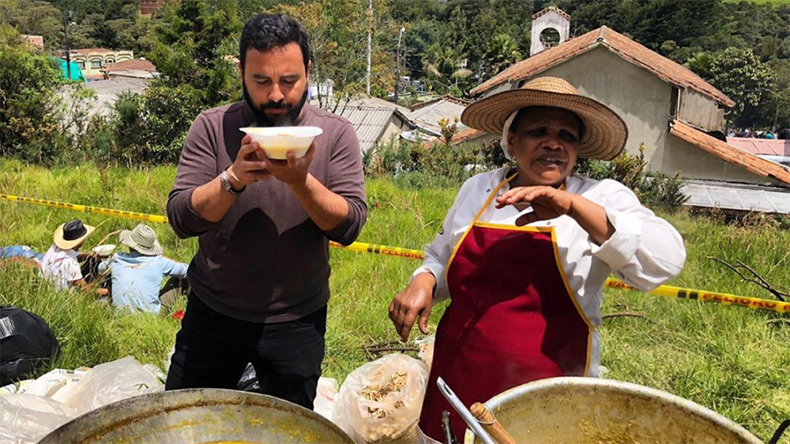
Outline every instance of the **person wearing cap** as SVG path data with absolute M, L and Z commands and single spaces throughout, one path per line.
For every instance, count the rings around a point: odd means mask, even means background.
M 679 232 L 640 203 L 634 193 L 615 180 L 596 181 L 573 173 L 577 158 L 612 160 L 622 152 L 628 136 L 626 124 L 615 112 L 599 102 L 579 94 L 566 80 L 543 76 L 528 82 L 520 89 L 502 92 L 472 104 L 462 113 L 462 122 L 470 127 L 501 136 L 501 147 L 514 166 L 480 174 L 468 180 L 461 188 L 433 243 L 426 248 L 424 264 L 415 271 L 408 286 L 393 299 L 388 313 L 399 335 L 406 340 L 416 320 L 424 335 L 432 305 L 448 298 L 452 299 L 437 328 L 431 372 L 420 421 L 421 430 L 436 440 L 442 439 L 441 411 L 450 411 L 456 435 L 462 433 L 466 425 L 439 392 L 435 382 L 440 375 L 467 406 L 527 382 L 557 376 L 598 376 L 601 340 L 596 329 L 601 323 L 602 286 L 612 272 L 629 284 L 643 290 L 653 289 L 679 273 L 685 261 L 685 248 Z
M 84 279 L 79 261 L 87 256 L 79 254 L 79 249 L 90 234 L 94 231 L 94 227 L 83 224 L 81 220 L 77 219 L 60 225 L 53 234 L 53 243 L 41 259 L 40 264 L 41 274 L 43 278 L 53 282 L 57 290 L 63 290 L 78 286 L 83 287 L 87 285 Z
M 109 260 L 99 264 L 99 272 L 104 273 L 109 269 L 111 274 L 111 292 L 113 305 L 151 313 L 169 314 L 175 302 L 181 294 L 181 285 L 176 285 L 173 278 L 185 281 L 187 273 L 187 264 L 174 261 L 162 256 L 163 250 L 153 229 L 146 225 L 140 223 L 132 230 L 123 230 L 119 235 L 120 243 L 129 247 L 129 253 L 116 253 Z M 160 289 L 163 278 L 169 276 L 173 277 L 165 287 Z

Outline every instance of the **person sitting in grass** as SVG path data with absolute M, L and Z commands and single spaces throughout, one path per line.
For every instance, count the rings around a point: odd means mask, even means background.
M 39 267 L 44 254 L 36 252 L 34 248 L 26 245 L 12 245 L 10 246 L 0 247 L 0 260 L 9 260 L 19 262 L 28 265 Z
M 83 224 L 81 220 L 75 219 L 60 225 L 53 234 L 53 244 L 40 260 L 41 276 L 54 283 L 58 290 L 64 290 L 74 287 L 84 287 L 88 285 L 83 276 L 80 261 L 88 258 L 91 254 L 80 254 L 79 250 L 89 235 L 94 231 L 94 227 Z
M 108 269 L 111 274 L 111 286 L 112 304 L 116 306 L 166 315 L 172 311 L 174 305 L 183 292 L 186 282 L 187 264 L 174 261 L 162 256 L 163 250 L 153 229 L 146 225 L 140 223 L 132 231 L 124 230 L 119 235 L 120 242 L 129 247 L 129 253 L 118 253 L 99 265 L 99 273 L 105 273 Z M 162 279 L 167 276 L 172 276 L 165 287 L 160 289 Z

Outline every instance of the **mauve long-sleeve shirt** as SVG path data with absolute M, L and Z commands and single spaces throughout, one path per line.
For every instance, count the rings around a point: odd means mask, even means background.
M 178 166 L 177 176 L 167 204 L 168 220 L 179 238 L 199 236 L 199 248 L 189 267 L 188 278 L 195 295 L 216 312 L 245 321 L 265 323 L 287 322 L 311 314 L 324 306 L 329 300 L 328 280 L 330 275 L 328 239 L 348 245 L 357 238 L 366 220 L 367 210 L 360 146 L 353 127 L 346 119 L 306 104 L 297 125 L 321 127 L 324 133 L 315 138 L 316 151 L 308 171 L 324 186 L 347 201 L 349 210 L 346 219 L 333 229 L 324 232 L 310 219 L 287 185 L 274 178 L 249 184 L 220 222 L 211 223 L 200 216 L 191 205 L 191 196 L 196 188 L 211 181 L 234 162 L 244 134 L 238 128 L 254 126 L 254 116 L 244 101 L 202 112 L 193 123 L 187 135 Z

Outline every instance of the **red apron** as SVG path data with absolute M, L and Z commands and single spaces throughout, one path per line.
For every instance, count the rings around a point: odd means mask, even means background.
M 446 275 L 451 301 L 438 326 L 432 368 L 420 420 L 421 430 L 434 439 L 444 442 L 441 426 L 441 411 L 449 411 L 456 436 L 461 439 L 467 426 L 435 386 L 440 375 L 467 407 L 476 402 L 484 402 L 504 391 L 527 382 L 558 376 L 584 376 L 588 371 L 593 328 L 578 305 L 562 270 L 553 227 L 521 227 L 483 223 L 477 221 L 501 188 L 510 181 L 512 176 L 493 191 L 456 247 L 447 267 Z

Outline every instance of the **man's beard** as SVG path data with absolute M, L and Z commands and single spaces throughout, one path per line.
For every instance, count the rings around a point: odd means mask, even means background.
M 295 105 L 290 105 L 283 100 L 275 103 L 271 102 L 256 106 L 252 100 L 243 81 L 243 95 L 246 102 L 254 115 L 257 126 L 265 127 L 280 126 L 294 126 L 297 122 L 303 107 L 307 100 L 308 92 L 306 87 L 301 100 Z M 287 111 L 282 114 L 267 115 L 263 110 L 284 109 Z

